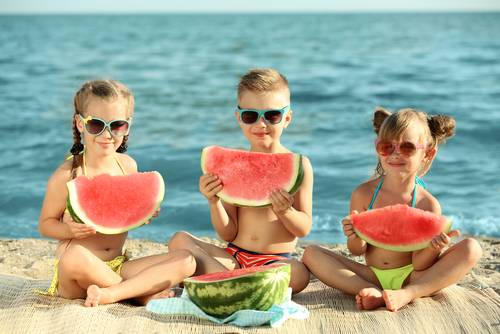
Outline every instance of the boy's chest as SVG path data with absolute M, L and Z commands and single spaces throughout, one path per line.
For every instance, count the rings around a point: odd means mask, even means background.
M 263 253 L 278 253 L 290 251 L 296 239 L 296 237 L 290 233 L 278 219 L 270 207 L 268 208 L 238 208 L 238 232 L 236 238 L 233 242 L 242 248 Z
M 274 239 L 276 238 L 281 239 L 285 237 L 287 240 L 290 235 L 288 231 L 280 221 L 270 207 L 264 208 L 238 208 L 238 235 L 242 235 L 253 240 L 268 239 Z

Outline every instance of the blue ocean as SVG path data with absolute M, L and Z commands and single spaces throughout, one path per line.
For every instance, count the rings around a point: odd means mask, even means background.
M 312 232 L 305 239 L 326 242 L 344 242 L 339 221 L 347 214 L 352 189 L 371 176 L 376 163 L 371 122 L 374 106 L 381 105 L 393 110 L 409 107 L 453 116 L 457 122 L 456 136 L 442 146 L 430 172 L 424 179 L 429 189 L 439 200 L 445 214 L 453 218 L 454 226 L 469 234 L 500 236 L 500 13 L 450 14 L 378 14 L 194 15 L 0 16 L 0 238 L 39 238 L 37 221 L 48 178 L 64 158 L 72 144 L 71 122 L 73 94 L 86 79 L 113 78 L 126 83 L 135 94 L 136 104 L 133 129 L 129 141 L 129 152 L 138 162 L 140 170 L 159 170 L 166 180 L 167 190 L 160 216 L 150 224 L 131 232 L 129 236 L 164 242 L 176 231 L 183 229 L 200 236 L 215 236 L 209 220 L 208 204 L 198 190 L 200 150 L 205 146 L 215 144 L 231 147 L 248 147 L 234 118 L 235 91 L 239 76 L 254 67 L 274 67 L 286 75 L 291 85 L 294 120 L 281 139 L 285 146 L 310 158 L 315 176 Z

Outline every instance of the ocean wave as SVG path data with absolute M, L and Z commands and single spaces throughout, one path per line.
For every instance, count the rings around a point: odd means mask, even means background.
M 500 216 L 473 216 L 465 214 L 463 215 L 449 215 L 453 222 L 452 228 L 461 230 L 462 234 L 465 234 L 477 236 L 481 236 L 500 237 Z

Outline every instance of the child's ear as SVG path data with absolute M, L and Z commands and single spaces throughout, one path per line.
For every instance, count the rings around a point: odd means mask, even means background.
M 425 154 L 425 159 L 429 161 L 432 161 L 434 158 L 437 152 L 437 148 L 430 148 L 432 149 L 428 149 Z
M 291 123 L 293 116 L 293 112 L 291 109 L 285 114 L 284 119 L 284 126 L 282 127 L 287 128 L 290 123 Z
M 239 112 L 235 111 L 234 114 L 238 123 L 241 123 L 240 114 Z
M 84 126 L 79 114 L 75 114 L 75 116 L 74 117 L 76 126 L 79 132 L 81 133 L 83 132 L 83 128 Z

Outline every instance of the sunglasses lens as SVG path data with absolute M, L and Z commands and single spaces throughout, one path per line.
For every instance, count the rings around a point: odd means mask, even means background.
M 253 111 L 244 111 L 242 112 L 241 113 L 241 119 L 243 123 L 248 124 L 252 124 L 256 122 L 258 118 L 259 114 L 257 112 Z
M 112 133 L 116 136 L 123 136 L 127 134 L 129 127 L 129 126 L 128 122 L 121 120 L 117 120 L 112 122 L 111 121 L 110 128 Z
M 86 124 L 86 128 L 89 133 L 93 135 L 94 135 L 98 134 L 102 132 L 105 126 L 105 125 L 101 120 L 97 119 L 90 119 Z
M 276 124 L 280 123 L 282 118 L 282 114 L 281 111 L 277 110 L 269 110 L 271 111 L 266 111 L 264 114 L 264 118 L 271 124 Z
M 391 155 L 394 151 L 394 147 L 393 143 L 389 142 L 379 141 L 376 145 L 376 151 L 382 156 L 386 156 Z
M 404 155 L 409 156 L 414 155 L 417 149 L 415 145 L 416 144 L 414 144 L 410 142 L 402 142 L 399 146 L 400 152 Z

